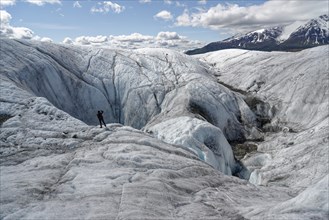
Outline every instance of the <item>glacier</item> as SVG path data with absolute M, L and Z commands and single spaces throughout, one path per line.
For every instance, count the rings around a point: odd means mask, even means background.
M 73 48 L 69 46 L 35 43 L 30 46 L 28 41 L 8 41 L 4 40 L 2 44 L 2 54 L 7 55 L 2 61 L 2 71 L 4 76 L 19 85 L 20 88 L 25 88 L 37 96 L 45 97 L 58 108 L 91 125 L 98 124 L 94 113 L 99 109 L 103 109 L 107 123 L 118 123 L 140 129 L 145 130 L 150 133 L 159 133 L 154 130 L 166 121 L 183 117 L 193 118 L 193 129 L 197 128 L 195 132 L 185 135 L 187 142 L 199 142 L 193 145 L 187 143 L 182 146 L 196 150 L 202 159 L 227 174 L 236 173 L 236 166 L 230 146 L 226 138 L 230 141 L 244 139 L 247 133 L 246 128 L 253 125 L 255 117 L 243 100 L 218 84 L 212 75 L 196 60 L 190 61 L 189 57 L 177 52 L 171 52 L 165 49 L 141 49 L 134 52 L 87 48 Z M 162 134 L 161 138 L 168 143 L 177 144 L 176 140 Z M 8 65 L 9 60 L 13 63 L 22 63 L 19 67 Z M 165 128 L 175 127 L 176 123 L 166 123 Z M 205 132 L 210 137 L 204 138 L 199 138 L 195 136 L 204 136 Z M 14 75 L 11 68 L 17 68 Z M 238 120 L 243 117 L 244 121 Z M 219 135 L 221 140 L 217 140 Z M 198 120 L 195 115 L 199 116 Z
M 321 46 L 296 53 L 288 52 L 266 52 L 239 50 L 233 49 L 209 53 L 195 57 L 208 64 L 220 82 L 226 85 L 243 96 L 246 101 L 250 95 L 262 101 L 254 102 L 255 113 L 263 117 L 272 119 L 263 125 L 262 131 L 267 131 L 264 142 L 255 143 L 258 151 L 246 155 L 242 160 L 243 164 L 251 171 L 250 182 L 257 185 L 289 188 L 291 194 L 298 195 L 295 199 L 277 206 L 272 213 L 280 219 L 298 219 L 327 218 L 329 214 L 328 206 L 329 200 L 328 196 L 329 140 L 329 77 L 328 46 Z M 322 207 L 324 215 L 315 217 L 309 216 L 307 211 L 312 200 L 314 207 Z M 293 212 L 302 211 L 306 213 L 302 217 Z M 277 213 L 286 212 L 288 216 Z
M 328 105 L 325 98 L 327 89 L 325 72 L 328 68 L 323 57 L 328 51 L 324 46 L 296 53 L 247 53 L 241 50 L 229 50 L 216 54 L 191 57 L 168 49 L 150 48 L 129 51 L 55 44 L 44 42 L 1 39 L 1 95 L 0 113 L 1 117 L 0 154 L 1 168 L 0 207 L 1 219 L 257 219 L 326 218 L 328 214 L 328 134 L 328 115 L 324 111 Z M 230 143 L 256 140 L 263 136 L 265 141 L 257 142 L 258 150 L 244 157 L 241 163 L 234 158 Z M 222 83 L 251 93 L 267 104 L 252 110 L 245 95 L 229 89 Z M 311 92 L 323 92 L 323 97 L 311 101 L 303 111 L 296 111 Z M 280 73 L 274 64 L 284 60 L 283 65 L 287 65 L 284 77 L 290 79 L 287 84 L 274 77 Z M 108 128 L 98 128 L 96 113 L 100 109 L 104 110 L 104 117 Z M 312 73 L 317 70 L 318 78 L 305 75 L 305 81 L 294 79 L 303 70 Z M 259 113 L 270 116 L 271 121 L 259 129 Z M 289 105 L 285 99 L 287 93 L 294 98 Z M 300 96 L 290 90 L 296 83 L 297 90 Z M 266 67 L 266 74 L 258 75 Z M 281 92 L 278 87 L 287 88 Z M 295 111 L 297 118 L 292 117 Z

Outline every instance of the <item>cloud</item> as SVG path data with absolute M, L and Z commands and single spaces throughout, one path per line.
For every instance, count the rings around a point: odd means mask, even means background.
M 129 35 L 121 35 L 115 36 L 111 35 L 108 47 L 109 46 L 113 48 L 128 49 L 134 49 L 144 47 L 150 47 L 150 45 L 154 45 L 154 37 L 149 35 L 143 35 L 139 33 L 133 33 Z
M 143 35 L 139 33 L 133 33 L 129 35 L 122 35 L 114 36 L 112 35 L 108 37 L 104 36 L 100 36 L 94 37 L 85 36 L 77 37 L 74 41 L 70 38 L 65 38 L 62 43 L 69 44 L 80 45 L 97 46 L 110 48 L 123 49 L 133 49 L 149 47 L 164 47 L 173 49 L 181 51 L 187 50 L 193 48 L 197 48 L 204 44 L 203 42 L 190 40 L 183 36 L 181 36 L 175 32 L 158 32 L 157 36 Z
M 152 38 L 154 37 L 147 35 L 143 35 L 139 33 L 134 33 L 130 35 L 123 35 L 115 36 L 111 36 L 111 38 L 117 41 L 126 42 L 146 42 L 154 39 Z
M 103 44 L 108 41 L 108 38 L 105 36 L 98 35 L 100 36 L 93 37 L 85 36 L 77 37 L 75 40 L 76 43 L 82 45 L 89 45 L 91 44 L 96 45 Z M 67 39 L 66 37 L 66 41 L 70 41 Z
M 52 39 L 47 37 L 33 36 L 32 40 L 38 40 L 36 41 L 47 42 L 51 43 L 54 41 Z
M 145 35 L 138 33 L 133 33 L 129 35 L 107 36 L 82 36 L 78 37 L 73 40 L 68 37 L 63 40 L 63 44 L 84 45 L 102 47 L 111 48 L 128 49 L 132 49 L 150 47 L 164 47 L 182 51 L 202 46 L 204 42 L 190 40 L 183 36 L 182 36 L 175 32 L 160 32 L 155 36 Z M 52 39 L 44 37 L 40 37 L 34 34 L 32 30 L 24 27 L 13 27 L 9 24 L 12 18 L 8 12 L 4 10 L 0 10 L 0 16 L 1 20 L 0 29 L 0 35 L 11 38 L 28 39 L 37 40 L 45 42 L 53 42 Z M 74 27 L 70 27 L 59 25 L 36 23 L 30 24 L 47 29 L 58 29 L 58 30 L 67 28 L 71 29 Z
M 33 31 L 27 28 L 23 27 L 13 27 L 10 25 L 10 21 L 12 18 L 10 14 L 6 11 L 4 10 L 0 10 L 0 35 L 3 36 L 10 38 L 25 39 L 29 39 L 33 38 L 34 34 Z
M 165 40 L 178 40 L 182 38 L 183 37 L 179 36 L 176 32 L 159 32 L 156 38 L 158 39 Z
M 3 7 L 15 5 L 16 0 L 0 0 L 0 7 L 3 8 Z
M 47 37 L 44 37 L 39 40 L 43 42 L 48 42 L 52 43 L 54 41 L 52 39 Z
M 6 11 L 4 10 L 0 10 L 0 16 L 1 28 L 4 24 L 4 26 L 8 26 L 10 22 L 10 21 L 12 18 L 10 14 Z
M 95 6 L 91 8 L 91 12 L 94 13 L 103 13 L 105 14 L 110 12 L 111 11 L 115 12 L 113 13 L 118 13 L 118 14 L 124 11 L 125 9 L 125 7 L 120 5 L 116 3 L 114 3 L 110 1 L 105 1 L 103 2 L 99 2 L 97 7 L 95 7 Z
M 32 39 L 34 35 L 34 32 L 31 30 L 27 28 L 23 27 L 13 27 L 7 26 L 9 27 L 1 27 L 0 30 L 0 35 L 3 36 L 10 38 L 21 39 Z
M 61 4 L 61 0 L 26 0 L 24 1 L 28 2 L 32 4 L 35 4 L 39 6 L 41 6 L 48 3 L 51 4 Z
M 44 5 L 45 4 L 61 4 L 61 0 L 20 0 L 23 1 L 40 6 Z M 15 5 L 16 1 L 17 0 L 0 0 L 0 4 L 1 8 L 5 7 L 6 6 L 10 6 Z
M 80 3 L 78 2 L 80 1 L 76 1 L 73 3 L 73 7 L 76 8 L 81 8 L 82 7 Z
M 255 29 L 277 25 L 283 25 L 291 23 L 298 20 L 306 20 L 317 17 L 322 14 L 328 13 L 328 1 L 307 1 L 295 0 L 283 1 L 271 0 L 259 5 L 245 6 L 240 6 L 236 4 L 219 4 L 206 10 L 200 10 L 194 13 L 192 13 L 186 10 L 181 15 L 176 18 L 175 26 L 186 26 L 210 28 L 215 30 L 222 29 L 228 29 L 235 32 L 255 30 Z
M 74 43 L 72 39 L 68 37 L 66 37 L 63 41 L 64 44 L 73 44 Z
M 24 27 L 15 27 L 11 26 L 10 21 L 12 17 L 8 12 L 4 10 L 0 10 L 0 36 L 17 39 L 28 39 L 37 40 L 45 42 L 52 42 L 54 41 L 50 38 L 44 37 L 40 37 L 34 34 L 34 33 L 31 29 Z
M 167 47 L 171 48 L 178 47 L 183 44 L 188 42 L 185 37 L 180 36 L 175 32 L 159 32 L 157 36 L 156 37 L 156 44 L 162 47 Z
M 143 4 L 146 3 L 151 3 L 151 0 L 139 0 L 139 2 Z
M 162 19 L 166 21 L 172 20 L 173 18 L 173 17 L 169 11 L 164 10 L 162 11 L 161 11 L 154 16 L 155 19 Z
M 198 3 L 199 4 L 203 5 L 207 4 L 207 0 L 199 0 Z
M 172 4 L 172 0 L 164 0 L 164 3 L 170 5 Z

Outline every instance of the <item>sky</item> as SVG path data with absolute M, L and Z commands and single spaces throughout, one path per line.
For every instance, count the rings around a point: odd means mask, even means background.
M 210 0 L 191 0 L 187 1 L 169 0 L 117 0 L 109 1 L 87 0 L 0 0 L 0 11 L 1 19 L 0 34 L 8 37 L 38 40 L 72 44 L 89 45 L 109 45 L 122 48 L 156 47 L 187 48 L 193 49 L 211 42 L 222 40 L 236 34 L 279 25 L 287 25 L 297 21 L 305 21 L 319 16 L 323 14 L 328 14 L 329 0 L 242 0 L 238 1 Z

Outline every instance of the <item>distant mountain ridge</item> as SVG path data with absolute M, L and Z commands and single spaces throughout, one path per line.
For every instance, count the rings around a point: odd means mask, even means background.
M 213 42 L 201 48 L 187 51 L 186 54 L 190 55 L 199 54 L 225 49 L 237 48 L 242 49 L 266 51 L 287 51 L 300 50 L 321 45 L 329 44 L 329 38 L 328 23 L 329 19 L 328 15 L 322 15 L 315 19 L 312 19 L 295 29 L 290 33 L 288 33 L 288 26 L 281 26 L 253 31 L 243 35 L 230 37 L 222 41 Z M 287 38 L 283 37 L 288 34 Z

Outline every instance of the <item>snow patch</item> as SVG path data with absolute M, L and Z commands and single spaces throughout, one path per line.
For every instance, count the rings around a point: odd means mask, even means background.
M 283 27 L 283 29 L 282 33 L 278 38 L 277 40 L 280 42 L 282 42 L 288 39 L 292 33 L 296 31 L 298 28 L 306 23 L 305 21 L 297 21 L 289 25 Z

